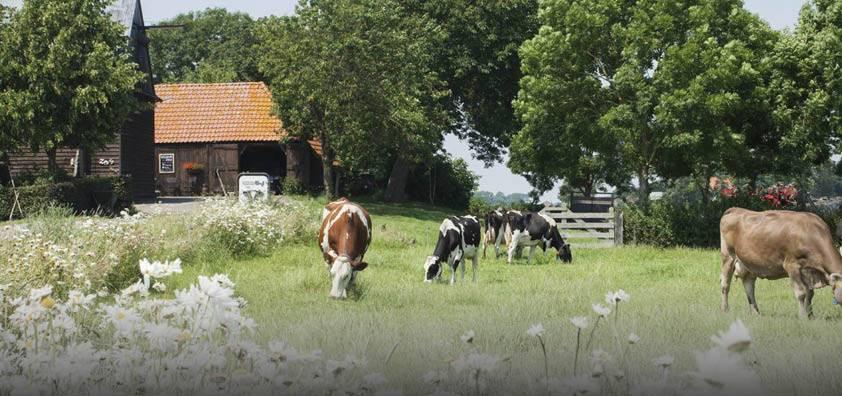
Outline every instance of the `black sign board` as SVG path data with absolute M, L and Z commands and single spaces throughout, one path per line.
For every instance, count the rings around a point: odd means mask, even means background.
M 159 154 L 159 173 L 175 173 L 175 153 L 166 153 L 164 154 Z

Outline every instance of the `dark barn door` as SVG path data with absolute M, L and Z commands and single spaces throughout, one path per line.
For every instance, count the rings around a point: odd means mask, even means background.
M 223 194 L 223 185 L 226 193 L 237 192 L 237 178 L 239 171 L 239 150 L 237 144 L 215 144 L 210 147 L 210 165 L 208 170 L 211 190 L 213 194 Z

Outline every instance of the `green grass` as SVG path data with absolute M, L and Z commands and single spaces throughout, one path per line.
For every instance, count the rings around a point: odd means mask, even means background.
M 631 303 L 621 305 L 617 336 L 624 346 L 629 331 L 641 335 L 641 343 L 629 348 L 626 367 L 631 379 L 658 375 L 651 360 L 666 353 L 676 356 L 675 374 L 692 369 L 695 350 L 707 350 L 711 345 L 710 336 L 728 327 L 735 319 L 742 319 L 754 336 L 753 350 L 747 354 L 769 390 L 786 394 L 829 394 L 842 386 L 836 359 L 842 346 L 839 335 L 842 310 L 832 306 L 829 289 L 819 290 L 814 301 L 815 321 L 798 320 L 796 302 L 787 281 L 758 281 L 757 296 L 763 316 L 751 316 L 739 280 L 732 285 L 731 313 L 719 312 L 719 254 L 712 250 L 675 249 L 665 250 L 643 247 L 591 250 L 573 249 L 574 264 L 565 266 L 537 253 L 534 265 L 526 265 L 525 259 L 508 266 L 502 258 L 480 260 L 479 282 L 473 285 L 469 265 L 464 284 L 423 284 L 423 260 L 433 250 L 439 221 L 449 213 L 423 205 L 392 206 L 365 202 L 374 222 L 373 242 L 366 257 L 370 267 L 360 275 L 358 290 L 347 302 L 328 299 L 329 277 L 314 235 L 311 241 L 280 248 L 270 256 L 239 261 L 185 262 L 185 273 L 167 282 L 170 289 L 188 286 L 197 276 L 227 272 L 237 284 L 237 292 L 248 301 L 247 312 L 257 321 L 260 341 L 281 339 L 303 350 L 318 350 L 339 360 L 346 355 L 366 357 L 371 372 L 381 372 L 420 393 L 433 391 L 419 379 L 428 370 L 445 368 L 458 355 L 473 349 L 509 358 L 499 380 L 516 393 L 526 393 L 543 375 L 543 360 L 538 342 L 524 333 L 531 324 L 543 323 L 553 378 L 571 375 L 576 333 L 568 318 L 580 315 L 594 316 L 590 304 L 603 301 L 605 292 L 622 288 L 632 295 Z M 602 326 L 596 331 L 595 348 L 617 351 L 612 327 Z M 473 346 L 462 343 L 458 337 L 469 329 L 477 332 Z M 308 210 L 321 210 L 317 201 L 308 201 Z M 386 362 L 394 347 L 395 354 Z

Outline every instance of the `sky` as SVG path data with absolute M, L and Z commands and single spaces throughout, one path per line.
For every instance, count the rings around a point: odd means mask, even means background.
M 222 7 L 232 10 L 245 12 L 254 17 L 261 17 L 271 15 L 287 15 L 293 13 L 297 1 L 293 0 L 142 0 L 143 12 L 148 25 L 177 15 L 184 12 L 212 7 Z M 514 193 L 527 193 L 532 189 L 524 178 L 509 171 L 505 164 L 506 159 L 490 168 L 485 168 L 481 162 L 473 159 L 467 144 L 449 134 L 445 140 L 445 148 L 451 154 L 465 159 L 473 172 L 480 176 L 479 190 L 495 192 L 500 191 L 507 194 Z M 759 15 L 775 29 L 792 28 L 797 21 L 799 11 L 803 3 L 803 0 L 745 0 L 746 8 Z M 558 193 L 558 188 L 543 195 L 542 200 L 555 201 Z

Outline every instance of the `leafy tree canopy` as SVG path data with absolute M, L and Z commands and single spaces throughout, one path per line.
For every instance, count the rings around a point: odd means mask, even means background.
M 111 141 L 126 118 L 138 105 L 133 93 L 142 76 L 129 55 L 128 38 L 123 35 L 123 27 L 113 21 L 105 11 L 110 2 L 106 0 L 26 0 L 21 9 L 13 14 L 8 27 L 0 30 L 0 91 L 0 122 L 9 143 L 16 147 L 27 147 L 36 151 L 45 150 L 49 153 L 62 146 L 95 148 Z
M 170 20 L 162 21 L 159 25 L 183 25 L 183 28 L 166 28 L 149 30 L 150 38 L 154 43 L 151 47 L 151 56 L 155 63 L 156 79 L 161 82 L 168 83 L 186 82 L 191 83 L 213 83 L 263 80 L 257 65 L 258 54 L 255 33 L 256 22 L 246 13 L 233 13 L 221 8 L 210 8 L 203 11 L 181 14 Z
M 422 17 L 406 18 L 404 9 L 398 2 L 390 0 L 333 0 L 315 2 L 303 1 L 298 5 L 296 16 L 274 17 L 264 20 L 257 32 L 260 42 L 260 71 L 268 77 L 279 114 L 293 136 L 321 139 L 324 153 L 326 190 L 332 192 L 331 162 L 336 158 L 348 169 L 387 168 L 391 162 L 398 164 L 422 161 L 437 151 L 442 141 L 441 133 L 451 122 L 442 104 L 448 92 L 433 69 L 433 48 L 441 32 L 432 21 Z
M 539 25 L 537 17 L 538 0 L 502 0 L 484 1 L 462 0 L 403 0 L 409 14 L 433 19 L 443 32 L 442 42 L 433 47 L 435 59 L 434 67 L 450 89 L 449 108 L 454 118 L 464 121 L 455 125 L 449 130 L 469 142 L 477 158 L 489 164 L 500 159 L 505 148 L 509 146 L 512 136 L 519 127 L 511 102 L 516 96 L 521 75 L 518 49 L 523 42 L 535 34 Z
M 740 0 L 695 0 L 678 2 L 662 0 L 550 0 L 543 2 L 540 14 L 542 26 L 536 36 L 521 47 L 523 78 L 515 109 L 524 126 L 513 141 L 510 167 L 516 172 L 525 174 L 538 189 L 545 189 L 560 179 L 587 192 L 602 182 L 620 186 L 632 175 L 639 179 L 641 197 L 647 197 L 649 179 L 658 174 L 672 177 L 687 174 L 705 174 L 721 166 L 723 158 L 736 158 L 745 151 L 746 136 L 770 126 L 768 96 L 764 91 L 764 71 L 776 36 L 768 26 L 743 8 Z

